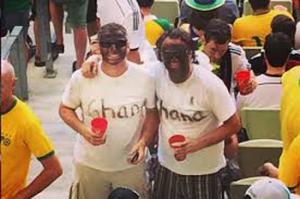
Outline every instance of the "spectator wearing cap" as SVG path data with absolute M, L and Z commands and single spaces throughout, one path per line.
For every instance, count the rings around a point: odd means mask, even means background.
M 193 20 L 193 16 L 198 14 L 206 16 L 211 14 L 212 12 L 215 17 L 213 18 L 219 18 L 227 22 L 228 23 L 233 24 L 237 17 L 239 17 L 238 9 L 235 3 L 231 0 L 183 0 L 181 6 L 181 10 L 180 21 L 183 23 L 189 23 L 192 18 Z
M 263 46 L 265 39 L 266 35 L 268 35 L 271 31 L 271 22 L 274 17 L 280 14 L 283 14 L 293 18 L 287 11 L 273 10 L 270 9 L 270 0 L 249 0 L 253 13 L 254 14 L 241 17 L 236 20 L 233 25 L 233 34 L 232 41 L 242 46 Z
M 279 180 L 273 178 L 269 178 L 267 177 L 262 179 L 261 179 L 252 184 L 247 190 L 244 196 L 244 199 L 299 199 L 300 197 L 296 195 L 291 193 L 284 183 L 283 183 Z

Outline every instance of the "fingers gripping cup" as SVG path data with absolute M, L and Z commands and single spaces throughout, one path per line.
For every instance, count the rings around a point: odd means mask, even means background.
M 185 140 L 185 136 L 177 134 L 176 134 L 172 136 L 171 136 L 168 141 L 171 147 L 175 149 L 175 148 L 179 148 L 179 147 L 175 145 L 175 146 L 172 144 L 177 143 L 184 142 Z M 185 156 L 180 157 L 175 155 L 175 159 L 178 161 L 182 161 L 187 157 Z
M 92 119 L 91 123 L 92 129 L 93 132 L 97 134 L 103 135 L 105 132 L 107 128 L 108 124 L 107 120 L 106 119 L 101 117 L 97 117 L 97 118 Z
M 243 71 L 239 71 L 235 73 L 235 79 L 237 82 L 238 87 L 240 92 L 242 95 L 245 94 L 244 90 L 246 89 L 247 85 L 250 80 L 250 71 L 248 70 L 241 70 Z

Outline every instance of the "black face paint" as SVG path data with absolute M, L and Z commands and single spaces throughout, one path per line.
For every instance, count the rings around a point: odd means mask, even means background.
M 170 79 L 175 83 L 181 83 L 185 81 L 188 77 L 189 72 L 190 70 L 189 61 L 189 57 L 188 57 L 190 52 L 184 44 L 169 44 L 171 45 L 164 46 L 162 49 L 162 58 L 164 64 L 165 64 L 167 71 L 168 69 Z
M 111 35 L 107 34 L 109 35 L 104 35 L 101 37 L 99 42 L 100 44 L 101 53 L 103 61 L 108 63 L 111 65 L 116 65 L 123 61 L 125 59 L 127 51 L 126 44 L 127 46 L 127 40 L 125 36 L 120 34 Z

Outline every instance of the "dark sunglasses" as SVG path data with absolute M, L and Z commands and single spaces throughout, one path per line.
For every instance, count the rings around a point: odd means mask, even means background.
M 127 40 L 122 39 L 118 39 L 116 40 L 110 41 L 106 41 L 104 40 L 99 42 L 101 47 L 104 48 L 109 48 L 113 45 L 115 45 L 116 48 L 122 48 L 122 47 L 126 46 L 127 42 Z

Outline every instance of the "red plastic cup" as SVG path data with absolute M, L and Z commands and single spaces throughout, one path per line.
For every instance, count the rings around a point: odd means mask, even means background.
M 97 117 L 97 118 L 92 119 L 91 123 L 92 129 L 93 132 L 99 134 L 103 135 L 105 132 L 107 128 L 108 124 L 107 120 L 106 119 L 101 117 Z
M 239 71 L 235 73 L 235 79 L 237 82 L 237 84 L 239 88 L 241 94 L 243 94 L 243 92 L 245 89 L 247 85 L 247 82 L 251 81 L 250 80 L 250 71 L 248 70 L 241 70 L 243 71 Z
M 172 136 L 171 136 L 168 141 L 171 147 L 174 148 L 179 148 L 176 146 L 171 145 L 174 143 L 184 142 L 185 140 L 185 136 L 177 134 L 176 134 Z

